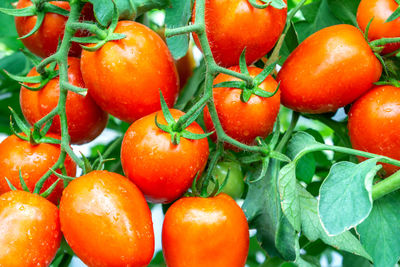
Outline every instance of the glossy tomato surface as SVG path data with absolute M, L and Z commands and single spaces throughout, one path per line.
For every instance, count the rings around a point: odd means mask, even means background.
M 121 161 L 124 172 L 128 178 L 132 180 L 140 189 L 143 193 L 148 201 L 159 203 L 168 203 L 180 197 L 191 186 L 196 174 L 200 174 L 206 165 L 209 153 L 208 140 L 205 138 L 198 140 L 190 140 L 182 137 L 178 145 L 171 144 L 171 136 L 157 127 L 155 123 L 155 115 L 160 124 L 167 124 L 161 111 L 142 118 L 131 125 L 125 134 L 121 150 Z M 195 121 L 185 130 L 197 134 L 205 133 Z M 175 120 L 182 116 L 184 113 L 178 110 L 170 109 L 171 113 Z
M 6 178 L 18 189 L 22 190 L 22 187 L 20 183 L 19 170 L 21 170 L 22 176 L 30 191 L 32 192 L 37 182 L 58 160 L 60 153 L 60 145 L 47 144 L 43 143 L 36 145 L 32 145 L 28 142 L 21 139 L 14 135 L 8 137 L 0 143 L 0 194 L 10 191 L 10 189 L 5 179 Z M 57 205 L 63 189 L 63 182 L 60 181 L 53 192 L 46 198 Z M 75 176 L 76 172 L 76 165 L 68 155 L 64 164 L 67 172 L 67 176 Z M 57 180 L 57 176 L 53 174 L 48 178 L 43 187 L 41 193 L 43 192 Z M 49 137 L 59 139 L 57 135 L 48 134 Z M 59 169 L 56 171 L 62 173 Z
M 66 107 L 66 113 L 67 117 L 69 134 L 71 138 L 71 142 L 75 144 L 83 144 L 91 141 L 101 134 L 106 126 L 108 119 L 108 115 L 95 103 L 90 94 L 83 96 L 73 92 L 68 92 Z M 20 102 L 22 111 L 27 121 L 32 125 L 38 121 L 47 114 L 51 112 L 58 104 L 60 88 L 58 76 L 47 83 L 45 87 L 38 91 L 32 91 L 21 86 L 20 97 Z M 68 60 L 69 65 L 68 76 L 69 82 L 75 86 L 85 88 L 80 69 L 80 60 L 71 56 Z M 61 130 L 59 116 L 56 116 L 49 131 L 61 135 Z M 39 76 L 34 67 L 27 76 Z M 34 84 L 27 84 L 32 87 L 39 86 Z
M 386 23 L 386 20 L 399 8 L 399 4 L 394 0 L 362 0 L 358 8 L 357 15 L 357 21 L 360 28 L 365 31 L 368 25 L 372 18 L 374 18 L 370 26 L 368 36 L 370 40 L 374 40 L 384 38 L 400 38 L 400 17 L 391 22 Z M 390 53 L 400 49 L 400 42 L 392 44 L 386 45 L 383 51 L 384 54 Z
M 105 171 L 93 171 L 72 181 L 64 191 L 60 204 L 60 218 L 62 231 L 67 242 L 79 258 L 86 264 L 93 267 L 100 266 L 147 266 L 152 258 L 154 250 L 154 234 L 150 210 L 142 194 L 136 186 L 126 178 L 118 174 Z
M 224 131 L 231 137 L 241 142 L 248 144 L 254 143 L 255 138 L 259 136 L 265 138 L 271 133 L 280 108 L 280 91 L 270 98 L 264 98 L 256 95 L 252 95 L 248 102 L 242 102 L 240 97 L 243 90 L 235 88 L 213 88 L 213 94 L 214 100 L 219 118 Z M 278 83 L 269 75 L 258 87 L 268 92 L 273 92 L 278 88 Z M 238 79 L 225 74 L 219 74 L 214 81 L 214 85 L 220 83 L 230 81 L 237 81 Z M 207 106 L 204 113 L 204 120 L 208 131 L 215 131 Z M 260 73 L 262 69 L 254 67 L 249 67 L 249 74 L 254 77 Z M 239 66 L 231 67 L 230 69 L 240 73 Z M 213 135 L 214 141 L 217 135 Z
M 246 60 L 249 65 L 264 56 L 272 49 L 279 38 L 285 26 L 287 14 L 287 8 L 279 10 L 271 6 L 264 9 L 258 9 L 253 7 L 248 0 L 206 0 L 205 13 L 206 32 L 212 53 L 217 63 L 223 66 L 228 67 L 239 64 L 239 59 L 242 52 L 246 47 Z M 197 46 L 201 48 L 198 38 L 194 35 Z M 195 23 L 195 11 L 191 20 Z M 263 4 L 260 0 L 257 4 Z
M 59 212 L 56 206 L 45 199 L 37 195 L 22 191 L 13 191 L 0 195 L 0 266 L 11 267 L 18 267 L 49 266 L 55 255 L 60 245 L 61 239 L 61 235 L 59 219 Z
M 321 30 L 313 34 L 300 44 L 292 53 L 283 65 L 278 75 L 277 79 L 281 84 L 281 98 L 284 105 L 296 111 L 306 113 L 320 113 L 333 112 L 340 108 L 353 102 L 364 93 L 372 88 L 374 82 L 378 81 L 381 75 L 382 67 L 379 61 L 375 56 L 362 34 L 356 27 L 348 25 L 335 25 Z
M 162 239 L 163 253 L 168 267 L 204 267 L 202 266 L 217 267 L 227 266 L 232 267 L 241 267 L 245 266 L 249 245 L 249 237 L 248 226 L 245 215 L 241 209 L 232 198 L 227 195 L 222 193 L 216 197 L 210 198 L 189 197 L 180 199 L 169 208 L 165 216 L 162 232 Z
M 131 21 L 119 21 L 115 33 L 126 34 L 126 38 L 116 41 L 111 41 L 95 52 L 82 51 L 81 68 L 84 81 L 90 93 L 98 105 L 104 110 L 124 121 L 131 122 L 160 109 L 160 89 L 169 107 L 173 106 L 179 90 L 179 79 L 173 59 L 166 45 L 158 35 L 144 25 Z
M 226 178 L 226 183 L 223 188 L 221 192 L 225 193 L 235 199 L 240 199 L 244 192 L 245 185 L 244 182 L 244 176 L 239 163 L 232 161 L 224 161 L 219 163 L 213 168 L 212 174 L 216 180 L 217 179 L 220 186 L 224 184 Z M 215 189 L 215 185 L 211 180 L 207 190 L 210 194 Z
M 357 149 L 381 155 L 400 160 L 400 141 L 399 137 L 400 129 L 400 89 L 392 86 L 378 86 L 367 93 L 354 103 L 349 114 L 349 122 L 348 127 L 352 146 Z M 384 169 L 389 176 L 400 168 L 387 164 L 383 164 Z

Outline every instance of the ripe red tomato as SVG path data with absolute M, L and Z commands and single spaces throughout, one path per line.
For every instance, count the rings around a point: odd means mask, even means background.
M 56 206 L 45 199 L 37 195 L 22 191 L 11 191 L 0 196 L 0 266 L 14 267 L 27 266 L 25 267 L 42 266 L 49 266 L 55 255 L 60 245 L 61 239 L 61 235 L 58 210 Z
M 154 250 L 154 234 L 150 210 L 142 194 L 134 184 L 124 177 L 118 174 L 105 171 L 93 171 L 72 181 L 63 192 L 60 204 L 60 218 L 62 231 L 66 240 L 72 249 L 83 262 L 92 267 L 101 266 L 147 266 L 151 260 Z
M 231 137 L 241 142 L 248 144 L 252 144 L 256 137 L 260 136 L 264 138 L 272 131 L 277 116 L 279 112 L 280 104 L 280 92 L 278 91 L 273 97 L 267 98 L 260 97 L 253 94 L 248 102 L 242 102 L 240 96 L 243 90 L 234 88 L 213 88 L 213 95 L 216 107 L 221 124 L 225 132 Z M 274 92 L 279 84 L 269 75 L 259 86 L 262 89 L 269 92 Z M 204 120 L 208 131 L 213 131 L 214 127 L 207 106 L 204 113 Z M 238 79 L 225 74 L 219 74 L 214 81 L 214 84 L 230 81 L 237 81 Z M 253 78 L 260 73 L 262 69 L 254 67 L 249 67 L 249 73 Z M 236 66 L 229 69 L 239 72 L 239 67 Z M 214 140 L 217 135 L 213 135 Z
M 18 189 L 22 189 L 19 177 L 19 170 L 21 169 L 22 176 L 30 191 L 32 192 L 37 182 L 57 161 L 60 153 L 60 145 L 47 144 L 43 143 L 36 145 L 32 145 L 28 142 L 21 139 L 14 135 L 8 137 L 0 143 L 0 194 L 10 191 L 10 189 L 5 179 L 6 178 Z M 46 198 L 57 205 L 63 189 L 63 182 L 60 181 L 53 192 Z M 65 162 L 65 166 L 68 176 L 75 176 L 76 172 L 76 165 L 68 155 Z M 43 187 L 41 193 L 42 193 L 58 179 L 54 174 L 48 178 Z M 50 137 L 59 139 L 59 137 L 51 134 L 47 135 Z M 61 172 L 59 169 L 57 172 Z
M 161 108 L 159 97 L 160 89 L 169 107 L 173 106 L 179 90 L 179 80 L 173 59 L 166 45 L 158 35 L 144 25 L 131 21 L 119 21 L 115 33 L 126 34 L 126 38 L 116 41 L 111 41 L 95 52 L 83 51 L 81 62 L 82 75 L 89 92 L 100 107 L 121 120 L 132 122 Z
M 155 121 L 156 113 L 159 124 L 167 125 L 162 112 L 157 112 L 142 118 L 131 125 L 125 134 L 121 150 L 121 162 L 125 174 L 130 179 L 138 186 L 145 196 L 147 200 L 156 203 L 168 203 L 180 197 L 191 185 L 196 174 L 200 174 L 206 165 L 209 153 L 208 140 L 205 138 L 198 140 L 190 140 L 182 137 L 178 145 L 171 144 L 171 135 L 163 131 L 156 126 Z M 205 133 L 195 121 L 185 130 L 197 134 Z M 171 113 L 175 120 L 182 116 L 184 113 L 178 110 L 170 109 Z
M 378 86 L 371 90 L 354 103 L 349 113 L 349 123 L 348 125 L 352 146 L 356 149 L 390 157 L 395 159 L 400 160 L 400 141 L 399 137 L 400 127 L 400 89 L 392 86 Z M 384 169 L 388 175 L 392 174 L 400 168 L 393 165 L 383 164 Z
M 356 27 L 348 25 L 336 25 L 320 30 L 309 37 L 298 46 L 284 63 L 278 75 L 277 80 L 281 82 L 282 103 L 286 106 L 298 112 L 311 113 L 323 113 L 336 111 L 339 108 L 351 103 L 372 87 L 374 82 L 378 81 L 382 72 L 382 67 L 379 61 L 375 56 L 362 34 Z
M 248 0 L 206 0 L 205 17 L 206 31 L 211 50 L 217 63 L 226 67 L 237 65 L 242 52 L 246 47 L 246 60 L 249 65 L 264 56 L 272 49 L 282 33 L 285 26 L 287 14 L 287 8 L 279 10 L 271 6 L 264 9 L 258 9 L 253 7 Z M 199 48 L 200 44 L 196 34 L 193 38 Z M 192 22 L 195 23 L 195 10 L 193 10 Z
M 80 95 L 72 92 L 68 92 L 66 107 L 66 111 L 68 123 L 68 128 L 72 143 L 77 144 L 81 144 L 89 142 L 96 138 L 102 132 L 106 126 L 108 118 L 107 113 L 100 109 L 89 94 L 85 96 Z M 59 97 L 59 76 L 49 82 L 46 86 L 39 91 L 31 91 L 21 86 L 20 99 L 21 108 L 25 118 L 30 124 L 34 124 L 57 106 Z M 80 70 L 80 59 L 71 57 L 68 59 L 69 67 L 68 75 L 70 84 L 80 87 L 85 87 Z M 61 132 L 59 116 L 55 116 L 50 131 L 59 135 Z M 39 75 L 34 67 L 27 76 L 35 76 Z M 27 84 L 32 87 L 37 87 L 38 85 Z
M 39 30 L 29 37 L 22 39 L 21 40 L 25 46 L 27 48 L 33 53 L 42 58 L 47 57 L 56 52 L 59 40 L 63 38 L 65 26 L 68 17 L 53 13 L 47 13 Z M 37 20 L 37 16 L 28 16 L 26 17 L 15 17 L 16 28 L 19 36 L 21 37 L 29 33 L 34 27 Z M 94 17 L 91 5 L 86 5 L 82 12 L 82 20 L 94 20 Z M 73 42 L 69 53 L 72 56 L 79 56 L 81 52 L 81 46 L 77 43 Z M 49 3 L 69 11 L 70 9 L 69 3 L 65 1 L 52 1 Z M 18 0 L 17 9 L 20 9 L 32 6 L 32 0 Z M 87 36 L 88 32 L 79 31 L 76 36 Z
M 395 12 L 399 5 L 395 0 L 362 0 L 358 8 L 357 15 L 357 21 L 360 28 L 365 31 L 367 26 L 373 17 L 374 18 L 370 26 L 368 36 L 370 40 L 374 40 L 384 38 L 391 38 L 400 37 L 400 17 L 391 22 L 386 23 L 386 21 L 393 12 Z M 390 53 L 400 49 L 400 43 L 386 45 L 383 51 L 384 54 Z
M 169 208 L 165 216 L 162 232 L 162 243 L 164 256 L 167 266 L 176 267 L 195 267 L 199 266 L 220 267 L 220 266 L 241 267 L 245 266 L 249 245 L 249 230 L 245 215 L 241 209 L 232 198 L 223 193 L 215 197 L 211 198 L 188 197 L 180 199 Z

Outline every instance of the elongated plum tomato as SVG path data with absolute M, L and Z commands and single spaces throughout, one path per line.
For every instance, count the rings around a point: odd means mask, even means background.
M 73 92 L 68 92 L 66 104 L 66 111 L 69 134 L 71 138 L 71 142 L 75 144 L 83 144 L 93 140 L 103 131 L 107 124 L 108 116 L 94 101 L 90 95 L 83 96 Z M 40 91 L 32 91 L 21 86 L 20 97 L 20 105 L 25 118 L 32 125 L 54 109 L 58 103 L 60 89 L 59 84 L 59 76 L 50 80 Z M 69 82 L 73 85 L 80 87 L 85 87 L 80 70 L 80 59 L 71 57 L 67 59 L 69 65 L 68 76 Z M 56 116 L 49 131 L 61 135 L 61 130 L 59 116 Z M 35 76 L 39 75 L 34 67 L 27 76 Z M 32 87 L 36 87 L 39 85 L 33 84 L 27 84 Z
M 349 121 L 348 126 L 351 141 L 353 148 L 389 157 L 400 160 L 400 141 L 399 137 L 400 129 L 400 89 L 392 86 L 377 86 L 364 95 L 354 103 L 349 113 Z M 384 169 L 388 175 L 392 174 L 397 171 L 399 167 L 387 164 L 382 164 Z M 359 159 L 365 160 L 363 157 Z
M 357 15 L 357 21 L 360 28 L 364 31 L 366 30 L 367 26 L 373 17 L 372 22 L 370 26 L 368 36 L 370 40 L 374 40 L 384 38 L 400 38 L 400 17 L 391 22 L 386 23 L 386 20 L 399 8 L 399 4 L 394 0 L 362 0 L 358 8 Z M 390 44 L 386 45 L 384 51 L 383 49 L 383 54 L 387 54 L 395 51 L 400 49 L 400 42 L 398 43 Z
M 57 161 L 61 151 L 59 145 L 42 143 L 37 145 L 33 145 L 28 142 L 21 139 L 14 135 L 8 137 L 0 143 L 0 195 L 10 190 L 5 178 L 6 178 L 18 189 L 22 190 L 19 175 L 19 169 L 26 184 L 30 191 L 32 192 L 36 184 L 39 180 Z M 64 187 L 62 181 L 60 181 L 53 192 L 46 198 L 57 205 Z M 68 155 L 64 164 L 68 176 L 75 176 L 76 172 L 76 165 Z M 48 188 L 58 179 L 56 175 L 52 174 L 46 181 L 40 193 L 44 192 Z M 53 138 L 60 139 L 60 137 L 52 134 L 46 135 Z M 58 169 L 57 172 L 62 173 Z
M 296 111 L 306 113 L 321 113 L 332 112 L 354 101 L 373 86 L 373 83 L 378 81 L 382 72 L 382 67 L 379 61 L 375 56 L 362 34 L 356 27 L 348 25 L 336 25 L 321 30 L 313 34 L 300 44 L 292 53 L 283 65 L 278 75 L 277 80 L 281 83 L 282 103 L 286 106 Z
M 182 137 L 178 145 L 171 144 L 171 136 L 157 127 L 155 123 L 155 118 L 157 113 L 157 121 L 161 124 L 167 124 L 161 111 L 142 118 L 131 125 L 125 134 L 121 150 L 121 162 L 125 175 L 130 179 L 138 186 L 145 196 L 147 200 L 156 203 L 168 203 L 178 198 L 187 191 L 196 175 L 201 173 L 207 162 L 209 151 L 208 142 L 206 138 L 198 140 L 190 140 Z M 185 129 L 191 133 L 200 134 L 205 133 L 195 121 Z M 170 109 L 171 113 L 175 120 L 179 119 L 184 113 L 178 110 Z
M 38 31 L 29 37 L 22 39 L 21 40 L 25 46 L 27 48 L 33 53 L 42 58 L 50 56 L 56 52 L 59 40 L 62 40 L 64 34 L 65 26 L 68 17 L 53 13 L 47 13 L 45 16 L 42 24 Z M 27 16 L 25 17 L 15 17 L 15 23 L 18 34 L 21 37 L 29 33 L 34 27 L 37 20 L 37 16 Z M 94 20 L 92 8 L 91 4 L 87 4 L 83 7 L 81 20 Z M 81 52 L 81 48 L 78 43 L 72 42 L 69 54 L 72 56 L 79 56 Z M 69 11 L 70 9 L 69 3 L 65 1 L 52 1 L 49 3 Z M 31 0 L 18 0 L 17 9 L 26 8 L 33 5 Z M 82 31 L 78 31 L 76 36 L 87 36 L 89 32 Z
M 229 88 L 213 88 L 213 94 L 214 100 L 219 118 L 224 131 L 231 137 L 241 142 L 248 144 L 252 144 L 255 138 L 259 136 L 263 138 L 267 137 L 272 130 L 277 116 L 279 112 L 280 104 L 280 91 L 270 98 L 264 98 L 256 95 L 252 95 L 248 102 L 242 102 L 240 96 L 243 89 Z M 270 75 L 258 86 L 262 89 L 269 92 L 273 92 L 278 88 L 278 84 Z M 213 131 L 214 127 L 210 115 L 208 108 L 206 106 L 204 114 L 204 119 L 206 127 L 208 131 Z M 237 81 L 238 79 L 225 74 L 219 74 L 214 81 L 214 85 L 220 83 L 230 81 Z M 253 78 L 260 73 L 262 69 L 254 67 L 249 67 L 249 73 Z M 238 72 L 241 70 L 236 66 L 229 69 Z M 215 133 L 212 139 L 216 139 Z
M 168 267 L 204 267 L 202 266 L 215 267 L 227 266 L 234 267 L 241 267 L 245 266 L 248 253 L 249 243 L 249 235 L 248 226 L 245 215 L 241 209 L 232 198 L 222 193 L 215 197 L 209 198 L 191 197 L 183 198 L 174 203 L 168 210 L 165 216 L 162 232 L 162 244 L 164 257 Z
M 62 231 L 67 242 L 78 257 L 86 264 L 93 267 L 102 266 L 130 266 L 134 267 L 147 266 L 151 260 L 154 250 L 154 234 L 150 210 L 142 194 L 136 186 L 126 178 L 118 174 L 105 171 L 93 171 L 72 181 L 63 192 L 60 204 L 60 219 Z
M 25 267 L 42 266 L 49 266 L 55 255 L 60 245 L 61 239 L 61 235 L 58 210 L 56 206 L 40 196 L 30 193 L 22 191 L 11 191 L 0 196 L 0 266 L 14 267 L 27 266 Z
M 217 63 L 226 67 L 237 65 L 242 52 L 246 47 L 246 61 L 249 65 L 266 55 L 274 46 L 278 40 L 285 26 L 287 14 L 287 8 L 281 9 L 277 9 L 271 6 L 263 9 L 259 9 L 252 6 L 248 0 L 206 0 L 205 7 L 205 16 L 206 32 L 212 53 Z M 198 47 L 201 47 L 197 35 L 194 33 L 194 39 Z M 195 24 L 195 8 L 194 6 L 192 21 Z M 260 1 L 256 0 L 258 4 L 265 4 Z M 288 1 L 284 0 L 285 4 Z
M 179 90 L 179 80 L 173 59 L 166 45 L 158 35 L 144 25 L 131 21 L 119 21 L 115 33 L 123 34 L 127 37 L 120 40 L 107 42 L 104 46 L 95 52 L 82 51 L 81 67 L 83 78 L 89 92 L 100 107 L 121 120 L 132 122 L 161 108 L 159 95 L 161 91 L 169 107 L 173 106 Z

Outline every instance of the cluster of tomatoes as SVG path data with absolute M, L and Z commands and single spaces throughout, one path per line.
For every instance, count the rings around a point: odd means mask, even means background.
M 179 92 L 179 76 L 173 59 L 164 41 L 145 25 L 131 21 L 119 21 L 114 32 L 126 35 L 123 39 L 109 42 L 96 51 L 81 51 L 76 43 L 71 47 L 68 74 L 69 83 L 75 86 L 88 88 L 88 94 L 84 96 L 71 92 L 67 93 L 66 112 L 71 143 L 78 144 L 90 142 L 100 134 L 106 126 L 109 114 L 132 124 L 125 134 L 121 151 L 121 162 L 126 177 L 106 171 L 93 171 L 75 179 L 64 189 L 64 182 L 59 182 L 47 199 L 29 192 L 11 191 L 5 178 L 18 189 L 22 189 L 20 174 L 31 192 L 38 181 L 56 162 L 60 153 L 60 145 L 43 143 L 32 144 L 15 136 L 9 136 L 0 145 L 0 254 L 0 266 L 48 266 L 56 254 L 63 236 L 76 255 L 90 266 L 145 266 L 151 261 L 154 251 L 154 236 L 151 213 L 146 201 L 154 203 L 173 203 L 166 213 L 162 236 L 164 258 L 168 266 L 245 266 L 249 244 L 249 235 L 246 217 L 233 198 L 224 193 L 209 198 L 195 197 L 182 197 L 206 166 L 209 155 L 209 145 L 206 138 L 195 140 L 182 137 L 177 145 L 171 141 L 171 133 L 163 131 L 157 124 L 168 125 L 168 117 L 160 111 L 160 90 L 174 121 L 178 120 L 185 113 L 172 108 Z M 271 97 L 263 97 L 253 94 L 247 101 L 243 101 L 241 88 L 213 88 L 213 98 L 222 128 L 231 137 L 245 144 L 253 144 L 256 137 L 266 138 L 272 131 L 281 103 L 295 111 L 306 113 L 327 113 L 353 103 L 349 116 L 350 137 L 355 148 L 400 159 L 398 132 L 400 123 L 400 90 L 392 85 L 373 87 L 382 74 L 382 65 L 361 31 L 351 25 L 337 25 L 320 30 L 302 42 L 286 61 L 275 79 L 270 75 L 257 86 L 267 92 L 275 92 L 279 81 L 280 89 Z M 255 8 L 246 0 L 206 0 L 206 30 L 211 50 L 217 63 L 236 72 L 241 72 L 238 64 L 241 53 L 246 47 L 246 60 L 249 65 L 262 58 L 274 47 L 286 24 L 287 9 L 276 9 L 272 6 L 262 9 Z M 400 19 L 384 24 L 387 17 L 399 6 L 392 0 L 363 0 L 360 5 L 357 19 L 362 30 L 366 29 L 369 21 L 373 18 L 369 33 L 370 40 L 400 36 Z M 21 87 L 20 102 L 25 119 L 33 125 L 57 106 L 59 95 L 59 80 L 57 76 L 38 91 Z M 48 12 L 39 31 L 23 40 L 26 47 L 39 56 L 46 57 L 56 52 L 58 39 L 62 38 L 66 17 Z M 34 27 L 37 17 L 20 17 L 15 19 L 18 33 L 23 36 Z M 62 168 L 57 171 L 71 177 L 76 175 L 76 164 L 68 155 Z M 60 119 L 55 117 L 50 130 L 49 137 L 60 138 Z M 214 131 L 214 126 L 208 108 L 203 111 L 207 131 Z M 204 134 L 204 130 L 195 122 L 183 129 L 194 134 Z M 214 84 L 239 80 L 221 73 L 214 79 Z M 44 184 L 42 192 L 59 179 L 53 174 Z M 263 70 L 252 66 L 248 68 L 249 76 L 256 77 Z M 387 45 L 382 52 L 387 54 L 399 49 L 400 45 Z M 33 4 L 28 0 L 20 0 L 17 9 Z M 69 9 L 68 2 L 53 2 L 62 8 Z M 384 168 L 390 174 L 397 170 L 389 165 Z M 35 67 L 27 76 L 38 76 Z M 237 166 L 229 171 L 240 172 L 240 166 Z M 29 84 L 33 88 L 39 85 Z

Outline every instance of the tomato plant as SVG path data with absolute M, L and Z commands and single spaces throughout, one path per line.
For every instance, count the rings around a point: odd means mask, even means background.
M 225 193 L 235 199 L 239 199 L 243 195 L 245 183 L 244 185 L 244 176 L 241 169 L 240 164 L 237 162 L 223 161 L 225 162 L 220 162 L 213 168 L 212 175 L 217 179 L 219 184 L 223 184 L 226 178 L 227 179 L 226 183 L 222 190 Z M 211 193 L 215 184 L 216 183 L 210 182 L 208 189 Z

